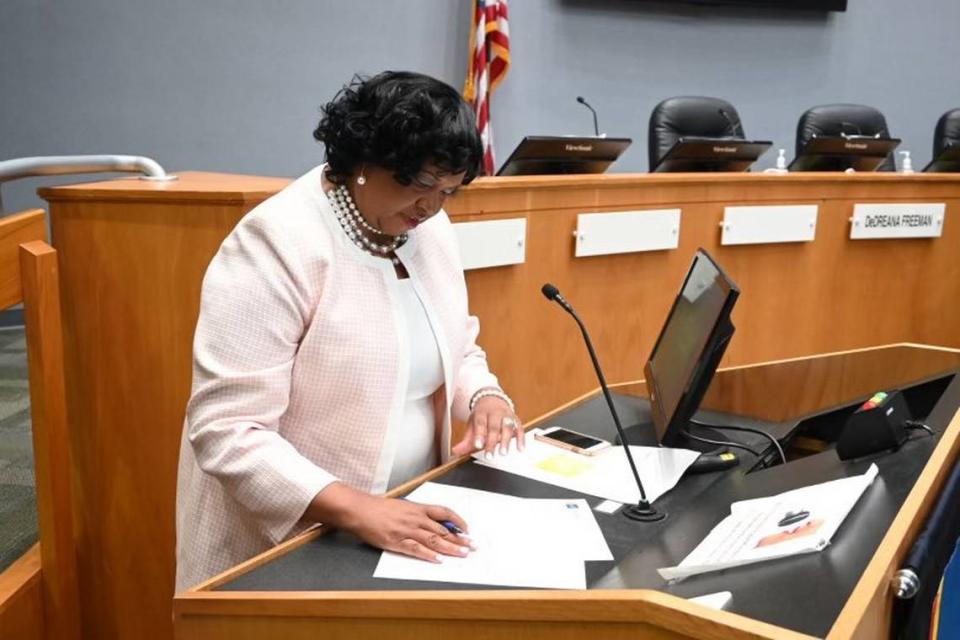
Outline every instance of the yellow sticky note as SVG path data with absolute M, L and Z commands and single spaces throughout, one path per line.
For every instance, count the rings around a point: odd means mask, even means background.
M 581 458 L 562 454 L 558 454 L 545 459 L 536 464 L 538 468 L 548 472 L 568 477 L 573 477 L 591 468 L 592 464 Z

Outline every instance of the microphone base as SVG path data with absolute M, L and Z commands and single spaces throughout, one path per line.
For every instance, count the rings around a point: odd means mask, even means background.
M 628 506 L 623 509 L 623 514 L 629 519 L 642 522 L 655 522 L 663 520 L 667 517 L 667 513 L 659 511 L 652 507 L 649 503 L 643 501 L 638 504 Z

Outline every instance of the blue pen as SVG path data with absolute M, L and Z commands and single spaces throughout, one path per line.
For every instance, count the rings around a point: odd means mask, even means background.
M 451 533 L 457 535 L 463 535 L 464 533 L 457 525 L 452 522 L 448 520 L 438 522 L 447 529 Z
M 464 531 L 451 521 L 448 520 L 438 521 L 438 522 L 451 533 L 457 535 L 465 535 Z M 398 498 L 405 501 L 408 499 L 406 497 Z

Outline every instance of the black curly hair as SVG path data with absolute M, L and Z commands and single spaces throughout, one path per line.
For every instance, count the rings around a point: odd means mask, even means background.
M 483 153 L 482 145 L 471 108 L 452 87 L 429 76 L 411 72 L 386 71 L 369 78 L 356 76 L 328 103 L 322 107 L 322 118 L 312 135 L 326 146 L 327 178 L 340 185 L 364 163 L 374 164 L 392 171 L 398 183 L 408 185 L 428 163 L 453 174 L 465 172 L 464 185 L 473 180 L 480 172 Z

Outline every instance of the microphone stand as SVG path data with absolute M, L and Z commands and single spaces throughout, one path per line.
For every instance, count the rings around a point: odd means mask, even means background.
M 580 329 L 584 339 L 604 396 L 611 414 L 632 472 L 640 492 L 640 499 L 637 505 L 625 506 L 623 512 L 626 517 L 635 520 L 645 522 L 653 522 L 665 519 L 668 514 L 656 510 L 648 500 L 637 469 L 631 453 L 629 445 L 614 405 L 610 392 L 604 377 L 590 337 L 584 324 L 572 307 L 560 294 L 554 285 L 544 284 L 542 292 L 547 299 L 556 302 L 575 319 Z
M 595 131 L 595 136 L 598 137 L 600 136 L 599 131 L 597 114 L 593 107 L 588 104 L 585 99 L 581 96 L 577 96 L 576 101 L 582 104 L 586 107 L 592 112 Z

